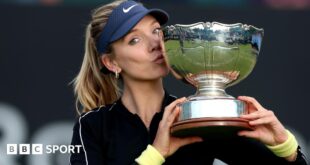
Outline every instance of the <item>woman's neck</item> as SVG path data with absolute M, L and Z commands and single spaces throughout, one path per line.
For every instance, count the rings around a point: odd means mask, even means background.
M 162 102 L 164 97 L 164 91 L 162 81 L 162 79 L 161 79 L 154 81 L 150 81 L 138 82 L 136 81 L 124 84 L 124 91 L 121 99 L 123 103 L 130 112 L 139 116 L 144 123 L 147 128 L 149 128 L 152 119 L 155 113 L 159 112 L 161 107 Z

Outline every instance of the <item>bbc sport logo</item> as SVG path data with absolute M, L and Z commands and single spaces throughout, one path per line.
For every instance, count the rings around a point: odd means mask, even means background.
M 83 145 L 52 145 L 34 144 L 7 144 L 7 155 L 29 155 L 52 154 L 58 153 L 65 154 L 80 153 L 82 146 Z

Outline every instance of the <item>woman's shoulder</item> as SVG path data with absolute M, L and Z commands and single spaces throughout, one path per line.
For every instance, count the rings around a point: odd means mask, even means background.
M 113 108 L 116 103 L 112 103 L 114 104 L 103 105 L 93 109 L 87 112 L 82 113 L 79 117 L 80 119 L 83 118 L 83 119 L 86 118 L 91 120 L 100 119 L 105 116 L 109 114 L 107 113 Z
M 110 104 L 106 105 L 100 106 L 91 110 L 90 111 L 81 113 L 78 117 L 76 121 L 77 125 L 81 124 L 83 125 L 87 125 L 94 128 L 102 125 L 103 123 L 101 122 L 106 122 L 106 119 L 109 118 L 109 113 L 108 113 L 110 108 L 114 106 L 114 104 Z
M 110 104 L 98 107 L 91 110 L 87 112 L 80 114 L 75 122 L 75 125 L 73 129 L 76 131 L 79 131 L 80 127 L 84 126 L 83 127 L 84 129 L 82 130 L 97 130 L 93 132 L 98 132 L 98 130 L 101 130 L 106 127 L 107 124 L 110 117 L 110 113 L 108 113 L 111 108 L 116 104 L 114 103 L 115 104 Z

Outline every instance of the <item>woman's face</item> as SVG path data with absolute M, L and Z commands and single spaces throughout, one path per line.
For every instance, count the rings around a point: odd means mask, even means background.
M 167 66 L 166 62 L 164 58 L 165 54 L 165 51 L 163 39 L 163 34 L 160 28 L 160 24 L 158 22 L 153 16 L 147 15 L 125 36 L 121 39 L 113 43 L 112 46 L 115 59 L 114 59 L 118 66 L 121 70 L 121 74 L 125 80 L 131 79 L 138 80 L 152 80 L 160 78 L 168 74 L 169 70 Z

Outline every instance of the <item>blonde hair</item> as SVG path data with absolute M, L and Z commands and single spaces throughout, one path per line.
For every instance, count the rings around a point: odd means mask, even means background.
M 120 94 L 120 90 L 118 87 L 117 80 L 113 74 L 103 74 L 100 70 L 103 66 L 100 58 L 100 54 L 97 53 L 96 43 L 112 11 L 120 4 L 126 0 L 118 0 L 113 2 L 95 9 L 92 13 L 92 20 L 88 25 L 86 29 L 85 44 L 85 52 L 84 57 L 81 68 L 78 74 L 73 81 L 74 85 L 74 90 L 76 97 L 76 109 L 80 115 L 81 110 L 83 112 L 87 112 L 97 107 L 113 103 L 119 98 Z

